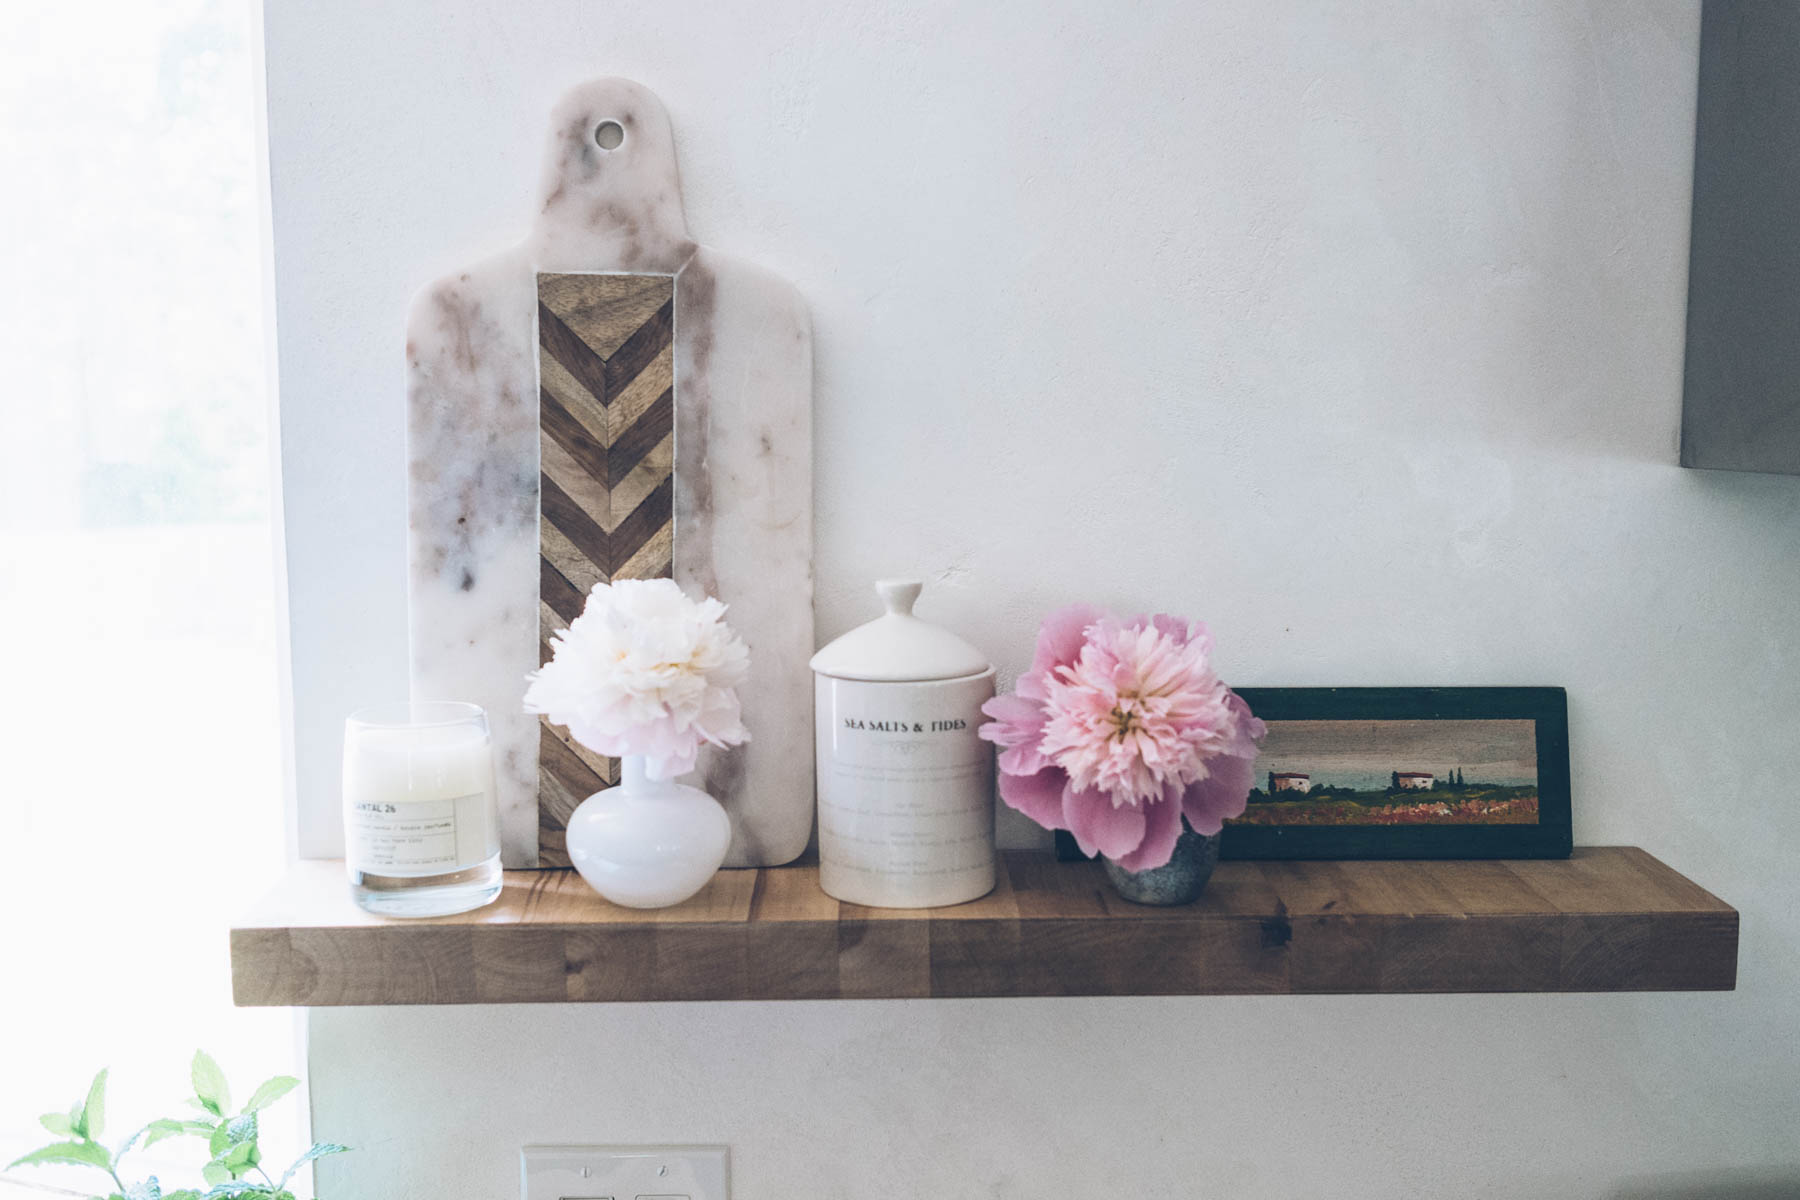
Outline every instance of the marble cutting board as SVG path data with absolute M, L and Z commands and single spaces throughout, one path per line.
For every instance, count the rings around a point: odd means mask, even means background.
M 730 606 L 729 620 L 751 647 L 751 677 L 740 693 L 752 742 L 726 752 L 703 751 L 693 781 L 726 804 L 734 828 L 727 866 L 774 866 L 794 860 L 808 844 L 813 806 L 811 678 L 806 664 L 812 650 L 811 328 L 803 301 L 787 282 L 692 241 L 684 221 L 669 118 L 650 91 L 625 79 L 601 79 L 573 89 L 555 107 L 534 225 L 525 242 L 427 286 L 415 300 L 408 322 L 411 685 L 415 699 L 470 699 L 488 710 L 495 743 L 505 864 L 514 867 L 567 865 L 562 829 L 575 803 L 616 778 L 615 766 L 521 709 L 526 674 L 542 662 L 550 633 L 568 623 L 594 581 L 670 574 L 692 594 L 713 594 Z

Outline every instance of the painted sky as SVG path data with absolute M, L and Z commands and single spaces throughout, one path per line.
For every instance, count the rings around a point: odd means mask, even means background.
M 1530 720 L 1311 720 L 1268 722 L 1268 734 L 1256 765 L 1259 786 L 1268 772 L 1305 772 L 1314 783 L 1363 788 L 1387 786 L 1391 772 L 1427 771 L 1441 777 L 1453 770 L 1462 770 L 1466 782 L 1511 785 L 1535 784 L 1537 777 L 1535 723 Z

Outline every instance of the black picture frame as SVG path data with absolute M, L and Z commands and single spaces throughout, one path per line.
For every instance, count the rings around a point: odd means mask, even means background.
M 1407 720 L 1530 719 L 1535 725 L 1540 820 L 1534 825 L 1280 827 L 1227 824 L 1222 836 L 1221 858 L 1242 860 L 1425 859 L 1549 859 L 1570 857 L 1572 849 L 1571 800 L 1566 691 L 1556 687 L 1355 687 L 1333 688 L 1236 688 L 1254 714 L 1265 720 Z M 1083 858 L 1069 833 L 1057 833 L 1058 857 Z

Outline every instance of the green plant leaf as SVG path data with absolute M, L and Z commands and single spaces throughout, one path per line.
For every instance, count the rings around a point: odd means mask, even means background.
M 84 1139 L 87 1135 L 87 1131 L 85 1111 L 85 1104 L 78 1102 L 71 1107 L 68 1114 L 72 1131 L 76 1137 Z
M 95 1077 L 88 1092 L 83 1110 L 85 1133 L 86 1137 L 97 1139 L 104 1132 L 105 1092 L 108 1070 L 102 1069 Z
M 234 1180 L 212 1187 L 205 1195 L 205 1200 L 222 1200 L 234 1197 L 268 1197 L 275 1193 L 266 1185 L 244 1180 Z
M 174 1192 L 165 1193 L 161 1200 L 203 1200 L 203 1193 L 196 1189 L 180 1189 Z
M 44 1147 L 13 1161 L 7 1169 L 23 1165 L 38 1165 L 52 1163 L 93 1166 L 108 1171 L 112 1165 L 112 1160 L 105 1148 L 91 1141 L 69 1141 Z
M 228 1168 L 217 1162 L 209 1162 L 202 1167 L 202 1176 L 205 1182 L 214 1187 L 230 1182 L 232 1178 L 231 1173 Z
M 221 1117 L 229 1109 L 229 1090 L 224 1074 L 215 1061 L 203 1051 L 196 1051 L 191 1068 L 191 1079 L 197 1098 L 205 1109 Z
M 259 1156 L 255 1141 L 246 1141 L 234 1145 L 218 1160 L 231 1170 L 234 1176 L 241 1176 L 257 1163 Z
M 59 1112 L 43 1114 L 39 1119 L 42 1126 L 51 1133 L 57 1136 L 66 1138 L 74 1135 L 73 1123 L 68 1114 Z
M 242 1145 L 254 1146 L 258 1133 L 257 1114 L 249 1113 L 226 1122 L 222 1122 L 212 1131 L 209 1141 L 209 1151 L 215 1160 L 222 1159 L 232 1148 Z
M 327 1156 L 347 1152 L 350 1148 L 344 1145 L 333 1143 L 316 1143 L 290 1165 L 277 1181 L 275 1186 L 278 1191 L 284 1188 L 297 1172 L 309 1163 Z
M 253 1111 L 234 1118 L 226 1124 L 227 1135 L 230 1143 L 254 1142 L 258 1135 L 258 1117 Z
M 143 1144 L 146 1148 L 169 1138 L 183 1135 L 195 1131 L 190 1127 L 201 1123 L 184 1121 L 176 1119 L 158 1119 L 147 1125 L 143 1131 Z M 205 1126 L 204 1132 L 210 1135 L 211 1127 Z
M 243 1110 L 246 1114 L 261 1111 L 290 1092 L 299 1085 L 299 1079 L 291 1076 L 277 1076 L 268 1080 L 258 1087 L 247 1102 Z
M 125 1200 L 163 1200 L 159 1182 L 155 1176 L 151 1176 L 143 1182 L 127 1188 Z

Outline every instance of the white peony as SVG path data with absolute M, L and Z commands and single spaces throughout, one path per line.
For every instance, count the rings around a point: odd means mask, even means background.
M 748 673 L 748 648 L 722 620 L 727 607 L 712 597 L 694 602 L 670 579 L 600 583 L 592 589 L 581 615 L 565 630 L 554 634 L 551 661 L 529 676 L 524 708 L 564 727 L 583 745 L 608 756 L 643 755 L 648 778 L 665 781 L 692 770 L 702 741 L 723 748 L 749 741 L 735 689 Z

